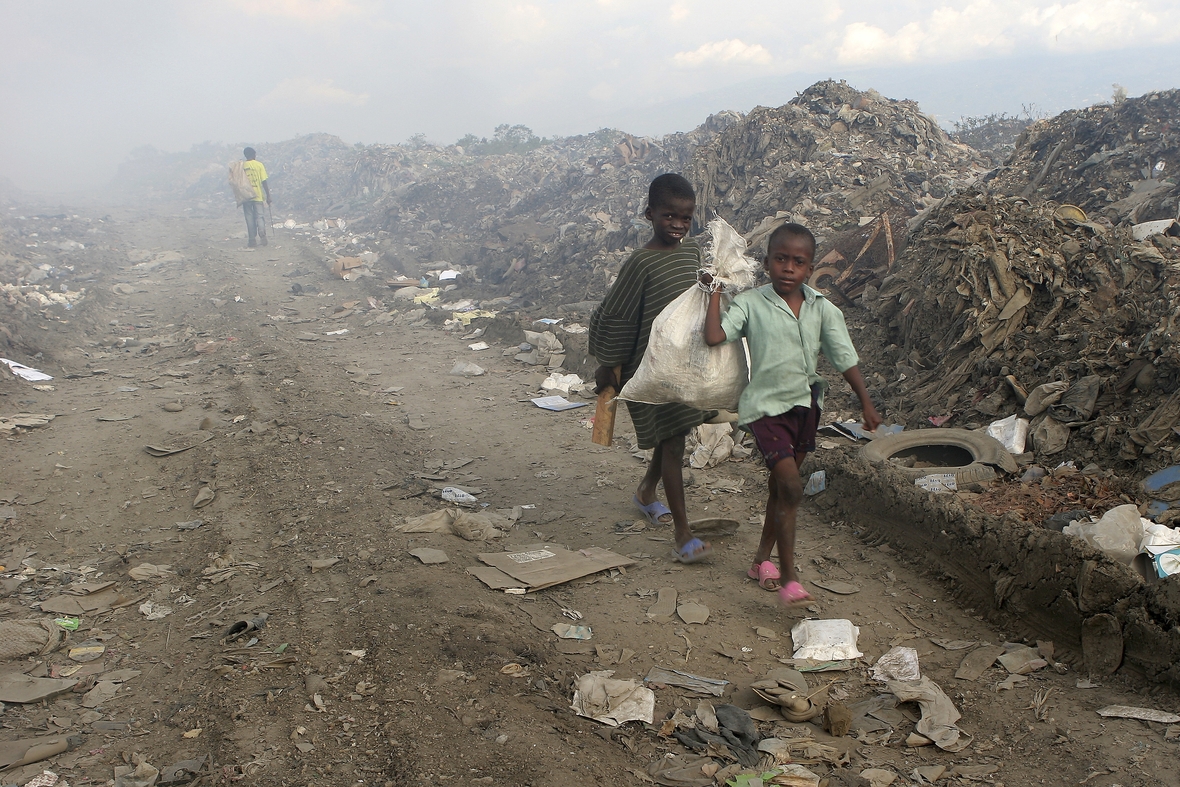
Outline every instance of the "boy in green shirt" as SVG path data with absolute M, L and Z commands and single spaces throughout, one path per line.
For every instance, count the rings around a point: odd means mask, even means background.
M 751 379 L 739 402 L 739 425 L 751 430 L 769 469 L 769 493 L 761 539 L 749 574 L 766 590 L 777 590 L 782 603 L 792 606 L 810 602 L 811 597 L 798 581 L 794 563 L 795 525 L 804 486 L 799 470 L 808 452 L 813 450 L 826 384 L 816 370 L 820 351 L 840 371 L 860 400 L 866 429 L 873 432 L 881 422 L 857 366 L 858 360 L 840 309 L 805 284 L 813 270 L 816 242 L 812 233 L 800 224 L 788 223 L 776 229 L 770 237 L 764 266 L 771 284 L 737 294 L 723 318 L 720 313 L 721 291 L 713 292 L 707 308 L 704 339 L 711 346 L 746 338 L 749 346 Z M 777 543 L 781 570 L 769 559 Z

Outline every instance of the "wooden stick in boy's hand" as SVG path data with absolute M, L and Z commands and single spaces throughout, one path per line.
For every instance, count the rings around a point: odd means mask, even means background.
M 616 399 L 621 371 L 621 366 L 612 367 L 600 367 L 596 372 L 596 391 L 598 395 L 592 435 L 592 442 L 599 445 L 612 446 L 617 402 Z

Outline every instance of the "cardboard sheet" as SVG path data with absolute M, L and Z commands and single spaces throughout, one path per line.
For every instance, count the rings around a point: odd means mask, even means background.
M 634 564 L 634 560 L 599 547 L 591 547 L 573 552 L 558 544 L 533 544 L 518 550 L 495 553 L 480 553 L 478 557 L 480 561 L 517 580 L 514 586 L 522 586 L 531 591 L 538 590 L 567 582 L 605 570 Z
M 491 566 L 469 566 L 466 571 L 481 581 L 491 589 L 496 590 L 502 590 L 514 588 L 525 588 L 524 583 Z

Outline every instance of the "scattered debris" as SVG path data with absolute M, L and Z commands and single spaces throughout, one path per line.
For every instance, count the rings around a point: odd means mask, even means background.
M 675 686 L 688 689 L 695 692 L 715 696 L 722 696 L 729 681 L 704 677 L 676 670 L 656 666 L 651 668 L 645 678 L 643 682 L 669 686 Z
M 409 551 L 409 554 L 417 558 L 424 564 L 429 565 L 440 564 L 449 562 L 449 556 L 442 550 L 424 547 L 420 547 Z
M 616 727 L 629 721 L 640 721 L 650 724 L 654 721 L 655 693 L 631 680 L 612 679 L 613 670 L 590 672 L 581 676 L 576 680 L 571 709 L 577 714 Z
M 1110 705 L 1097 710 L 1098 715 L 1105 717 L 1133 719 L 1168 724 L 1175 724 L 1180 723 L 1180 715 L 1168 712 L 1152 709 L 1139 707 L 1116 705 Z
M 795 649 L 792 658 L 819 661 L 833 661 L 857 659 L 864 655 L 855 647 L 860 630 L 849 621 L 844 619 L 831 619 L 829 620 L 805 620 L 798 623 L 790 630 Z

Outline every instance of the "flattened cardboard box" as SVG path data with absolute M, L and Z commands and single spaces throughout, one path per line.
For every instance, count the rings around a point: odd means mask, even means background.
M 526 546 L 517 551 L 494 553 L 479 553 L 479 560 L 503 573 L 504 579 L 483 569 L 470 572 L 494 590 L 509 587 L 524 587 L 531 592 L 567 582 L 605 570 L 632 565 L 634 560 L 600 547 L 590 547 L 576 551 L 571 551 L 561 545 L 544 543 Z

